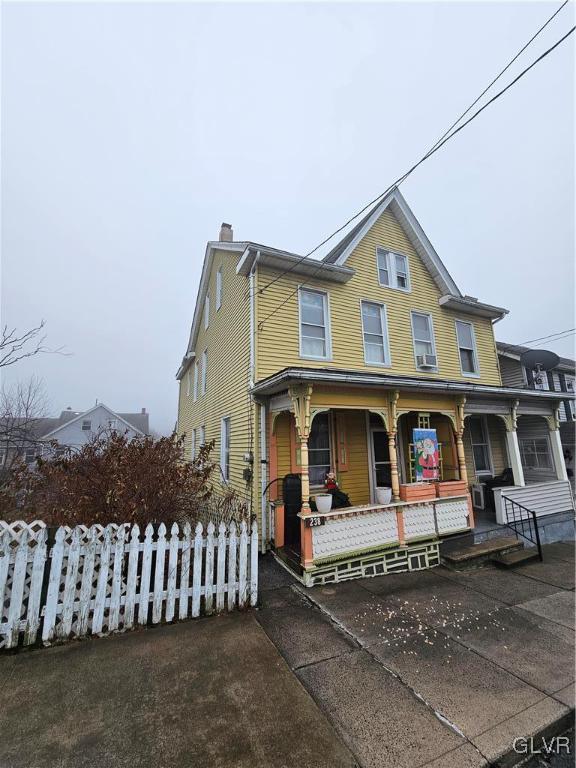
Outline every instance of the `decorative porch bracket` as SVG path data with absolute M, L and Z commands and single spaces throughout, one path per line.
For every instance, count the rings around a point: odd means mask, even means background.
M 517 425 L 519 400 L 515 400 L 508 414 L 494 414 L 501 418 L 505 425 L 506 429 L 506 443 L 509 461 L 512 471 L 515 486 L 525 486 L 525 481 L 517 434 Z
M 398 466 L 396 440 L 397 432 L 397 424 L 399 416 L 397 405 L 399 397 L 399 391 L 395 390 L 390 393 L 389 404 L 389 414 L 387 427 L 391 476 L 392 495 L 394 501 L 400 500 L 400 487 Z
M 464 446 L 463 437 L 465 426 L 465 409 L 466 397 L 463 396 L 458 399 L 456 409 L 456 418 L 455 422 L 456 432 L 456 445 L 458 462 L 460 479 L 462 481 L 468 486 L 468 479 Z

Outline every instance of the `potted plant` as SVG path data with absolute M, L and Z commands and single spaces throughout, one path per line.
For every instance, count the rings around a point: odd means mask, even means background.
M 376 487 L 376 499 L 378 504 L 383 505 L 389 505 L 391 501 L 392 495 L 392 489 L 389 487 Z
M 319 493 L 315 495 L 314 499 L 319 513 L 327 513 L 331 511 L 332 505 L 332 494 L 328 493 Z

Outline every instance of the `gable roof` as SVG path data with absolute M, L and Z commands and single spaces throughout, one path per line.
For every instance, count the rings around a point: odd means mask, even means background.
M 411 210 L 398 188 L 394 188 L 391 192 L 375 205 L 371 209 L 324 258 L 325 262 L 343 266 L 353 250 L 372 227 L 385 210 L 390 209 L 400 223 L 418 254 L 428 269 L 435 282 L 442 293 L 458 297 L 463 296 Z
M 109 413 L 112 417 L 121 421 L 130 429 L 137 432 L 142 436 L 146 435 L 148 424 L 148 414 L 120 414 L 115 412 L 103 403 L 98 403 L 85 412 L 63 411 L 58 421 L 61 422 L 49 431 L 39 436 L 45 439 L 53 436 L 61 430 L 71 424 L 85 418 L 98 409 L 102 408 Z M 132 423 L 138 415 L 140 417 L 140 427 Z M 73 414 L 72 418 L 69 418 L 68 414 Z M 146 431 L 140 428 L 141 426 L 146 428 Z M 131 417 L 130 421 L 125 417 Z
M 527 346 L 498 342 L 496 343 L 498 354 L 520 361 L 521 355 L 526 352 L 535 349 Z M 570 372 L 574 373 L 576 368 L 576 363 L 573 359 L 560 357 L 559 364 L 555 367 L 566 369 Z

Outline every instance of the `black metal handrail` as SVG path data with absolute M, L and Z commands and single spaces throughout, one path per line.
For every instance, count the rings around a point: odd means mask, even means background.
M 505 516 L 505 525 L 515 532 L 518 535 L 536 545 L 540 561 L 543 561 L 543 556 L 537 517 L 536 513 L 513 499 L 503 495 L 501 497 L 504 502 Z M 512 520 L 510 520 L 510 509 L 512 513 Z

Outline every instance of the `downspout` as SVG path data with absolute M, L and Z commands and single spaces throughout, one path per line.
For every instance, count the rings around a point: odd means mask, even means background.
M 263 555 L 266 551 L 267 547 L 267 504 L 266 497 L 268 461 L 267 456 L 267 432 L 266 428 L 267 422 L 267 405 L 263 402 L 259 404 L 260 414 L 260 483 L 261 487 L 260 491 L 261 497 L 261 551 Z

